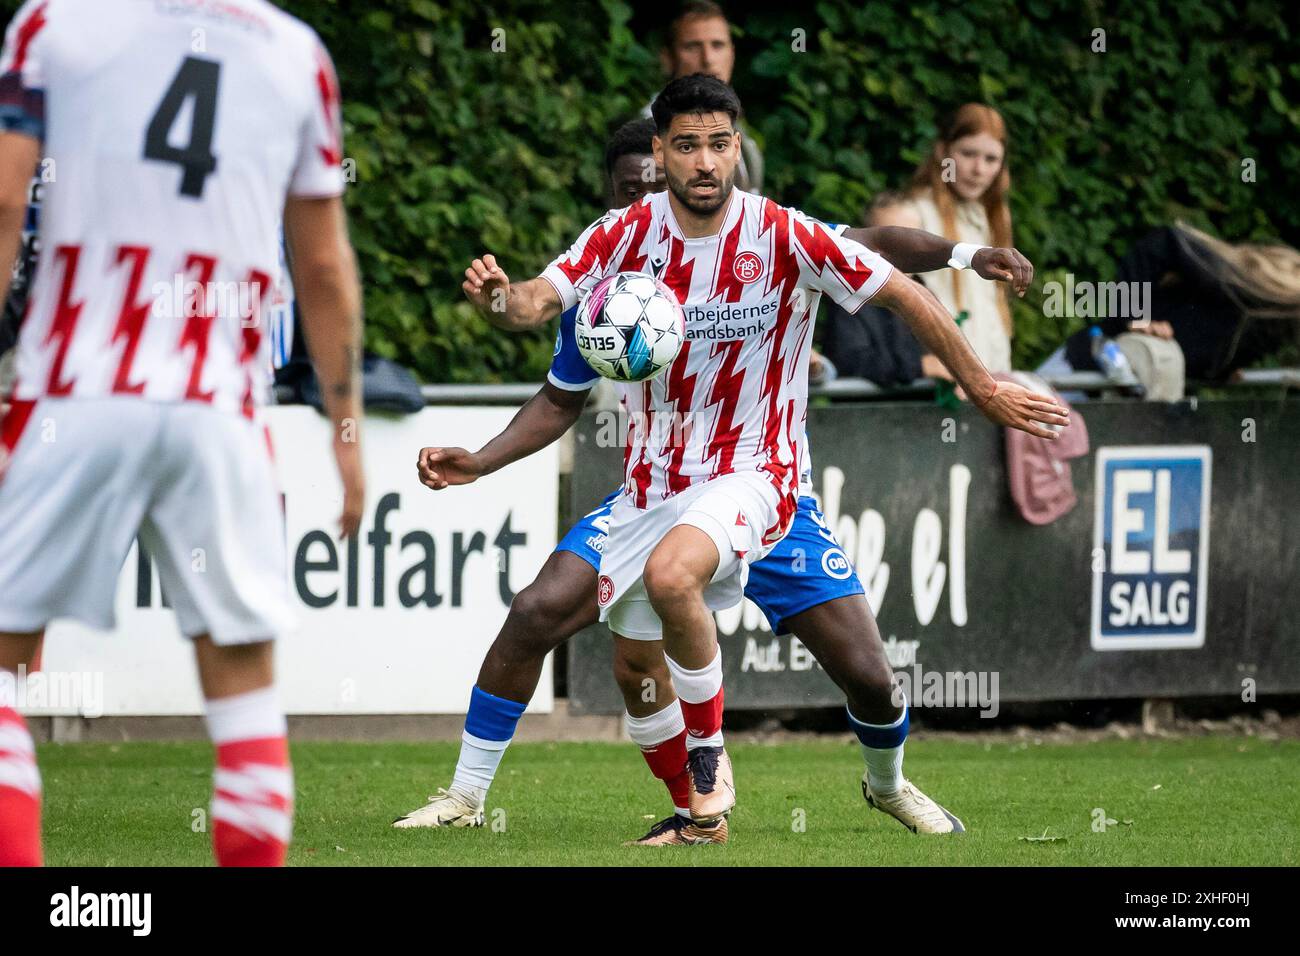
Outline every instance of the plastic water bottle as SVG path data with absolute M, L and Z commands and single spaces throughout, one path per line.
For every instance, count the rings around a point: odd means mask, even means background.
M 1124 394 L 1140 398 L 1144 396 L 1145 389 L 1138 379 L 1126 356 L 1115 341 L 1103 335 L 1099 326 L 1094 325 L 1089 330 L 1091 354 L 1094 360 L 1109 380 L 1119 386 Z

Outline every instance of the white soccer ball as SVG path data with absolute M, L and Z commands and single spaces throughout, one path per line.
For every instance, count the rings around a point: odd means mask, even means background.
M 583 300 L 576 314 L 575 335 L 578 348 L 589 365 L 601 376 L 620 382 L 641 382 L 657 376 L 677 357 L 685 338 L 684 312 L 674 293 L 658 279 L 644 273 L 622 272 L 602 280 Z

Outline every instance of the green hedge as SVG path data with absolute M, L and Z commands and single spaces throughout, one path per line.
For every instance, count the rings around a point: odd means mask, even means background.
M 735 82 L 767 150 L 768 194 L 822 217 L 856 222 L 873 193 L 902 184 L 931 139 L 935 115 L 969 99 L 982 99 L 1002 110 L 1010 126 L 1016 242 L 1039 266 L 1037 285 L 1065 272 L 1101 281 L 1113 277 L 1113 258 L 1148 227 L 1182 217 L 1233 240 L 1278 238 L 1300 245 L 1300 193 L 1289 180 L 1300 168 L 1300 69 L 1296 13 L 1284 2 L 1129 0 L 1117 14 L 1089 0 L 996 0 L 957 7 L 933 0 L 912 4 L 827 0 L 792 13 L 750 12 L 733 2 L 740 62 Z M 467 261 L 484 250 L 496 251 L 512 277 L 530 277 L 598 214 L 603 140 L 611 128 L 637 111 L 661 84 L 652 33 L 667 2 L 630 5 L 614 0 L 478 2 L 293 0 L 283 5 L 318 29 L 336 59 L 345 101 L 346 151 L 358 178 L 347 199 L 366 284 L 369 348 L 412 365 L 428 382 L 535 381 L 549 362 L 551 334 L 495 334 L 464 302 L 458 286 Z M 1044 318 L 1038 288 L 1017 306 L 1016 360 L 1021 367 L 1037 362 L 1072 329 L 1071 320 Z M 1254 159 L 1256 182 L 1242 182 L 1242 160 Z M 1105 30 L 1106 53 L 1091 52 L 1095 29 Z M 806 52 L 791 49 L 802 29 Z
M 1293 17 L 1274 4 L 1129 2 L 1120 15 L 1074 0 L 907 5 L 829 0 L 796 13 L 739 14 L 737 86 L 767 149 L 768 194 L 824 217 L 856 222 L 874 192 L 900 186 L 930 141 L 935 115 L 967 99 L 984 99 L 1004 112 L 1012 134 L 1013 208 L 1017 244 L 1040 266 L 1038 286 L 1068 271 L 1081 278 L 1112 279 L 1114 257 L 1147 228 L 1181 216 L 1227 237 L 1300 241 L 1300 194 L 1285 179 L 1300 167 L 1300 79 Z M 319 28 L 338 59 L 347 106 L 349 155 L 357 159 L 359 182 L 351 197 L 366 276 L 371 348 L 412 363 L 428 381 L 532 380 L 541 376 L 550 357 L 550 335 L 517 337 L 494 334 L 459 297 L 459 275 L 473 254 L 493 249 L 513 276 L 531 276 L 599 212 L 601 142 L 609 129 L 645 103 L 660 83 L 652 33 L 661 3 L 630 7 L 612 0 L 567 3 L 377 2 L 361 20 L 345 19 L 331 2 L 301 0 L 290 7 Z M 1034 365 L 1083 320 L 1044 317 L 1037 289 L 1016 306 L 1016 363 Z M 1255 183 L 1241 181 L 1244 158 L 1255 159 Z M 495 27 L 504 28 L 505 52 L 490 49 Z M 1106 53 L 1091 52 L 1097 28 L 1105 30 Z
M 1041 284 L 1069 272 L 1094 281 L 1114 278 L 1114 258 L 1147 229 L 1181 217 L 1229 240 L 1282 240 L 1300 246 L 1300 193 L 1292 180 L 1300 165 L 1300 19 L 1287 3 L 1128 0 L 1113 14 L 1100 4 L 1073 0 L 1024 0 L 961 5 L 822 2 L 813 16 L 752 17 L 747 26 L 756 47 L 751 77 L 736 77 L 765 132 L 773 193 L 826 217 L 854 217 L 876 191 L 900 186 L 928 147 L 935 115 L 971 98 L 987 102 L 1002 111 L 1009 126 L 1014 241 L 1039 267 L 1035 287 L 1015 310 L 1017 368 L 1034 366 L 1084 320 L 1050 319 L 1041 314 Z M 791 52 L 790 31 L 809 19 L 806 53 Z M 1105 30 L 1105 53 L 1092 52 L 1095 29 Z M 1254 159 L 1255 182 L 1243 182 L 1243 159 Z
M 353 235 L 366 283 L 367 347 L 412 365 L 427 382 L 540 381 L 549 363 L 554 332 L 514 336 L 493 331 L 470 307 L 459 290 L 464 270 L 475 255 L 492 250 L 513 278 L 531 278 L 597 215 L 604 141 L 610 129 L 646 104 L 659 82 L 657 58 L 637 41 L 626 24 L 631 11 L 619 4 L 591 2 L 486 4 L 469 0 L 370 0 L 365 4 L 299 0 L 284 5 L 318 29 L 336 60 L 345 106 L 345 153 L 356 162 L 356 183 L 349 193 Z M 493 52 L 493 39 L 504 40 L 504 52 Z

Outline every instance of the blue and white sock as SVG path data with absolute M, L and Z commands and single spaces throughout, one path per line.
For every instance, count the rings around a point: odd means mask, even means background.
M 506 749 L 515 732 L 517 724 L 527 705 L 492 695 L 482 690 L 476 685 L 473 689 L 462 738 L 462 744 L 451 788 L 472 799 L 481 809 Z
M 904 697 L 902 715 L 891 724 L 871 724 L 860 721 L 846 708 L 850 724 L 861 744 L 867 768 L 868 782 L 871 790 L 875 793 L 886 794 L 895 792 L 903 785 L 902 768 L 904 745 L 909 729 L 910 709 Z

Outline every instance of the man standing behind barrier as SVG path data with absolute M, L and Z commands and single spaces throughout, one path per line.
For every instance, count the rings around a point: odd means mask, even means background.
M 701 73 L 710 75 L 731 86 L 735 63 L 735 49 L 731 34 L 731 27 L 721 6 L 711 0 L 688 0 L 679 7 L 678 15 L 671 21 L 665 45 L 659 53 L 666 76 L 670 79 Z M 736 188 L 757 193 L 762 191 L 765 159 L 749 125 L 742 117 L 737 119 L 737 126 L 742 132 L 741 152 L 736 175 Z M 649 104 L 642 113 L 649 118 L 651 111 Z

